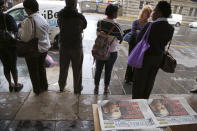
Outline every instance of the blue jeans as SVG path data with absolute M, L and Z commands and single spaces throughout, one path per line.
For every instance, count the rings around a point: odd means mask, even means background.
M 109 59 L 105 61 L 101 60 L 96 60 L 96 64 L 95 79 L 95 86 L 99 86 L 101 76 L 104 65 L 105 65 L 105 74 L 104 81 L 105 87 L 108 87 L 110 82 L 112 70 L 113 68 L 113 66 L 117 58 L 118 54 L 117 52 L 112 52 L 111 54 L 110 52 L 110 57 Z

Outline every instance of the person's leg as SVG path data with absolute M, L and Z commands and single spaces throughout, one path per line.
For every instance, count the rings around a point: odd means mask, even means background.
M 129 83 L 133 81 L 133 74 L 134 72 L 133 67 L 132 67 L 128 65 L 127 66 L 127 67 L 125 75 L 125 83 L 129 84 Z M 132 46 L 130 45 L 131 43 L 129 45 L 128 56 L 129 56 L 132 50 Z
M 128 64 L 127 67 L 125 75 L 125 83 L 130 84 L 128 83 L 132 82 L 133 71 L 133 67 L 129 66 Z
M 132 99 L 142 99 L 144 98 L 144 94 L 146 86 L 147 81 L 149 76 L 148 72 L 149 68 L 145 66 L 144 66 L 140 69 L 135 69 L 134 72 L 134 81 L 132 91 Z
M 118 54 L 117 52 L 114 52 L 110 54 L 110 57 L 108 61 L 106 62 L 105 67 L 105 77 L 104 81 L 105 87 L 104 92 L 107 93 L 108 91 L 108 87 L 110 83 L 112 71 L 114 64 L 117 58 Z
M 152 67 L 152 69 L 150 69 L 148 75 L 149 73 L 149 75 L 146 86 L 144 93 L 143 97 L 144 95 L 144 99 L 148 99 L 150 95 L 153 88 L 156 76 L 159 69 L 159 67 Z
M 144 92 L 144 99 L 148 99 L 150 95 L 153 88 L 156 76 L 160 66 L 162 62 L 163 56 L 163 55 L 159 56 L 149 56 L 147 60 L 148 61 L 145 61 L 146 64 L 147 62 L 149 66 L 148 75 L 149 73 L 148 79 L 146 84 L 146 88 Z
M 10 60 L 9 53 L 7 51 L 3 51 L 3 49 L 0 53 L 2 53 L 0 55 L 0 59 L 3 65 L 4 73 L 4 75 L 9 85 L 9 91 L 12 92 L 14 85 L 11 81 L 11 76 L 10 72 L 11 74 Z
M 98 94 L 100 80 L 102 72 L 105 62 L 105 61 L 100 60 L 96 60 L 96 66 L 94 80 L 95 87 L 94 90 L 94 94 Z
M 29 73 L 33 88 L 34 94 L 35 92 L 38 96 L 39 95 L 41 90 L 40 89 L 40 78 L 39 73 L 40 75 L 39 71 L 39 67 L 38 63 L 39 65 L 38 57 L 27 57 L 25 58 Z
M 73 76 L 74 80 L 73 78 L 74 89 L 74 93 L 76 94 L 80 94 L 82 90 L 83 86 L 82 88 L 82 73 L 83 57 L 83 51 L 82 49 L 78 49 L 74 51 L 76 53 L 72 53 L 71 58 L 72 64 Z
M 145 56 L 143 63 L 143 67 L 140 69 L 135 69 L 134 78 L 134 84 L 132 92 L 132 98 L 135 99 L 148 99 L 153 88 L 154 83 L 156 76 L 157 73 L 160 65 L 162 61 L 162 56 L 147 56 L 146 58 Z
M 66 84 L 68 73 L 70 61 L 70 55 L 68 50 L 60 49 L 60 70 L 58 84 L 59 82 L 59 87 L 61 92 L 64 91 L 65 86 Z
M 38 66 L 39 68 L 40 82 L 40 87 L 41 91 L 47 91 L 48 89 L 48 83 L 47 78 L 45 64 L 44 66 L 45 62 L 45 58 L 47 54 L 47 51 L 46 53 L 42 53 L 40 57 L 39 58 L 39 62 Z
M 17 93 L 18 92 L 23 88 L 23 85 L 19 83 L 18 82 L 18 78 L 17 63 L 17 59 L 16 50 L 14 49 L 10 49 L 10 60 L 11 64 L 10 62 L 11 66 L 10 64 L 11 68 L 11 72 L 15 85 L 14 89 Z

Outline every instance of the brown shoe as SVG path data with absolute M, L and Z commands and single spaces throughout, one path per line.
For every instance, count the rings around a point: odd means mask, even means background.
M 105 95 L 109 94 L 109 90 L 108 87 L 105 87 L 104 90 L 104 95 Z
M 97 87 L 96 85 L 94 89 L 94 94 L 97 95 L 98 95 L 99 89 L 98 85 Z

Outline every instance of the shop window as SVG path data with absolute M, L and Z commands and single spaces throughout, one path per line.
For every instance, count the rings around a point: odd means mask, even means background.
M 191 16 L 193 12 L 194 8 L 190 8 L 189 12 L 189 16 Z
M 139 9 L 142 9 L 144 4 L 144 1 L 140 1 Z
M 146 1 L 146 5 L 150 5 L 150 2 L 148 1 Z
M 177 7 L 175 4 L 173 13 L 176 14 L 177 13 L 178 5 Z
M 197 7 L 195 10 L 194 16 L 197 17 Z
M 183 7 L 181 6 L 179 10 L 179 14 L 182 14 Z

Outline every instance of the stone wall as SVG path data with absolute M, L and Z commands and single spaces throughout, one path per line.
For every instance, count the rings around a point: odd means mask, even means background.
M 183 23 L 187 23 L 186 24 L 193 21 L 197 21 L 197 2 L 193 2 L 189 0 L 170 0 L 172 1 L 172 9 L 173 13 L 178 14 L 182 14 L 183 18 Z M 140 10 L 143 6 L 147 4 L 149 5 L 155 6 L 159 0 L 123 0 L 123 16 L 136 17 L 138 17 Z

